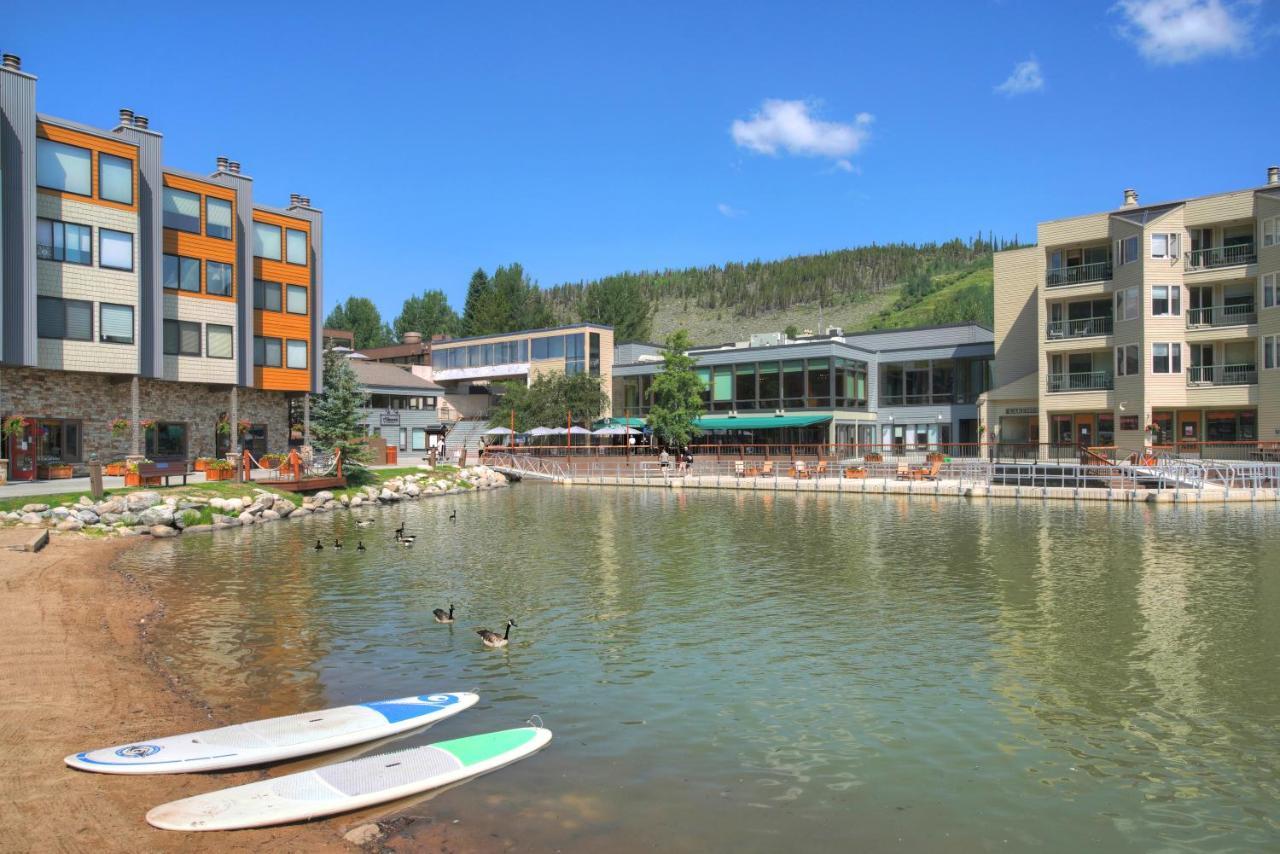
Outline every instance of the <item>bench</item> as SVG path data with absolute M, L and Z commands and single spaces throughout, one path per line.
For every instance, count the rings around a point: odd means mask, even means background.
M 165 487 L 170 485 L 169 480 L 174 477 L 181 477 L 183 485 L 187 485 L 187 478 L 190 473 L 189 468 L 189 461 L 180 460 L 178 461 L 170 461 L 139 463 L 137 469 L 138 474 L 144 483 L 149 478 L 163 478 Z

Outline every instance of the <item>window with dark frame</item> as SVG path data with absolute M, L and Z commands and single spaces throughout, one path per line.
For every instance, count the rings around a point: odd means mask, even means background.
M 99 303 L 99 340 L 104 343 L 123 344 L 130 345 L 134 343 L 134 307 L 129 305 L 106 303 Z
M 290 284 L 286 289 L 286 309 L 288 313 L 303 315 L 308 314 L 308 289 L 302 286 Z
M 208 358 L 217 359 L 232 359 L 234 355 L 234 335 L 232 326 L 219 324 L 206 324 L 206 353 Z
M 133 161 L 103 152 L 99 152 L 99 198 L 128 205 L 133 205 Z
M 304 231 L 296 229 L 286 228 L 286 261 L 290 264 L 306 266 L 307 262 L 307 236 Z
M 39 296 L 37 300 L 37 334 L 38 338 L 81 341 L 93 341 L 92 302 L 52 297 Z
M 132 271 L 134 267 L 133 234 L 99 227 L 99 267 L 124 271 Z
M 200 194 L 165 186 L 162 191 L 163 227 L 196 234 L 200 234 Z
M 200 263 L 198 259 L 166 254 L 163 257 L 163 270 L 162 275 L 164 288 L 195 293 L 200 293 Z
M 58 261 L 83 265 L 92 265 L 92 231 L 90 226 L 43 218 L 37 218 L 37 258 L 43 260 Z
M 254 337 L 254 364 L 258 367 L 270 367 L 277 368 L 282 367 L 282 343 L 280 338 L 274 338 L 259 336 Z
M 92 152 L 85 148 L 38 137 L 36 141 L 36 180 L 37 186 L 86 197 L 92 197 Z
M 232 239 L 232 205 L 230 201 L 206 195 L 205 200 L 205 232 L 207 236 L 227 240 Z
M 163 355 L 194 356 L 201 356 L 201 324 L 196 322 L 165 319 L 163 329 Z
M 255 279 L 254 286 L 254 308 L 259 310 L 276 311 L 281 311 L 281 283 Z
M 215 261 L 206 261 L 206 283 L 205 290 L 207 294 L 222 296 L 232 296 L 233 269 L 232 265 Z

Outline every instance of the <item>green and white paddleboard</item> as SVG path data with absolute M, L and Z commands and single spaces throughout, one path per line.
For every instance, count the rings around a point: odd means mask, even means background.
M 160 805 L 147 812 L 146 821 L 161 829 L 190 831 L 231 830 L 282 824 L 340 813 L 407 797 L 490 772 L 537 752 L 552 740 L 552 732 L 544 728 L 531 726 L 460 738 L 411 749 L 368 757 L 213 792 Z

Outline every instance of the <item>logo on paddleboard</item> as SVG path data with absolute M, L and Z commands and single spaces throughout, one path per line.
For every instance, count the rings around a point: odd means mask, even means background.
M 158 745 L 142 744 L 121 747 L 115 751 L 115 755 L 126 758 L 143 758 L 151 756 L 159 752 L 162 748 Z

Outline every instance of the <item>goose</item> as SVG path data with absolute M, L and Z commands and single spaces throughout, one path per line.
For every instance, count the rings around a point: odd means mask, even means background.
M 333 548 L 339 550 L 343 548 L 342 542 L 335 537 Z
M 323 545 L 318 538 L 314 546 L 314 550 L 319 551 L 324 549 Z
M 366 547 L 363 544 L 362 540 L 359 540 L 356 550 L 361 552 L 366 551 Z
M 452 522 L 456 522 L 457 518 L 457 512 L 455 508 L 451 513 L 449 520 Z
M 451 603 L 447 612 L 440 608 L 434 609 L 432 613 L 436 622 L 444 624 L 452 624 L 454 621 L 453 612 L 454 614 L 454 605 Z
M 394 530 L 395 539 L 399 540 L 404 538 L 405 525 L 402 522 L 401 526 Z
M 362 528 L 366 528 L 371 526 L 374 524 L 374 520 L 370 519 L 366 519 L 357 521 L 357 527 Z
M 476 632 L 481 638 L 484 645 L 491 648 L 500 648 L 508 646 L 510 628 L 517 625 L 512 618 L 507 621 L 505 632 L 501 636 L 495 632 L 485 629 L 480 629 Z
M 416 538 L 414 534 L 401 537 L 397 537 L 396 542 L 400 545 L 406 547 L 412 547 Z

